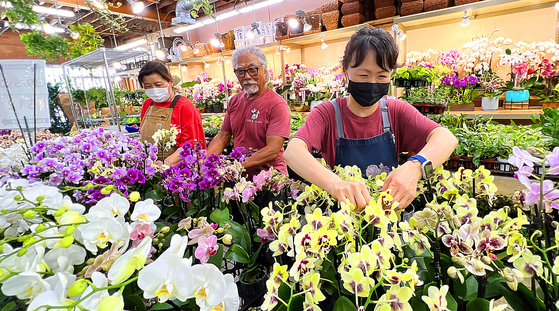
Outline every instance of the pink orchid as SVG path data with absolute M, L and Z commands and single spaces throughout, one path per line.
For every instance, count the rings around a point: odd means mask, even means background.
M 150 224 L 137 224 L 135 228 L 131 233 L 130 235 L 130 239 L 133 240 L 132 247 L 137 247 L 145 237 L 149 237 L 153 238 L 154 230 L 150 228 Z
M 195 252 L 195 255 L 200 261 L 203 264 L 207 263 L 210 257 L 215 255 L 220 247 L 217 244 L 217 236 L 213 235 L 208 238 L 203 236 L 199 237 L 198 243 L 198 247 Z
M 192 245 L 198 243 L 198 239 L 202 237 L 206 237 L 207 238 L 214 234 L 215 228 L 207 222 L 208 221 L 204 218 L 198 222 L 199 226 L 200 227 L 189 232 L 188 236 L 191 240 L 189 241 L 188 245 Z
M 276 235 L 274 234 L 272 228 L 269 226 L 267 226 L 263 229 L 257 229 L 257 235 L 262 238 L 262 243 L 266 243 L 268 241 L 272 241 L 276 239 Z

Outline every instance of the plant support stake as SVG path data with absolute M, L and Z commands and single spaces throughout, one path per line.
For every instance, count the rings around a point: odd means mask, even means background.
M 34 121 L 34 138 L 33 140 L 35 145 L 37 142 L 37 110 L 36 112 L 37 106 L 37 79 L 37 65 L 34 61 L 33 66 L 34 64 L 34 95 L 33 105 Z M 31 139 L 31 134 L 30 136 L 30 141 Z
M 2 64 L 0 64 L 0 70 L 2 74 L 2 76 L 10 102 L 11 105 L 15 115 L 18 126 L 22 135 L 22 137 L 27 148 L 27 149 L 30 147 L 27 142 L 25 138 L 25 134 L 24 132 L 19 118 L 17 112 L 13 99 L 9 90 L 8 82 L 5 75 L 4 69 Z

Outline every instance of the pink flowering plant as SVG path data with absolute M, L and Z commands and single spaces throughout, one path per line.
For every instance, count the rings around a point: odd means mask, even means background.
M 479 81 L 477 77 L 473 76 L 467 76 L 462 79 L 455 75 L 450 76 L 441 78 L 442 87 L 446 87 L 450 92 L 449 104 L 455 104 L 460 105 L 467 104 L 471 104 L 477 96 L 477 92 L 475 88 Z

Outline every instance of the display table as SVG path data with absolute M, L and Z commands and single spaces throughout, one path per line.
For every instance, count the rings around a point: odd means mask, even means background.
M 501 109 L 490 111 L 483 110 L 479 107 L 476 107 L 474 111 L 447 111 L 451 114 L 456 115 L 464 114 L 468 119 L 472 119 L 476 116 L 481 116 L 485 118 L 491 118 L 496 121 L 500 123 L 508 124 L 507 120 L 512 120 L 518 124 L 532 124 L 531 115 L 543 113 L 541 108 L 510 110 Z

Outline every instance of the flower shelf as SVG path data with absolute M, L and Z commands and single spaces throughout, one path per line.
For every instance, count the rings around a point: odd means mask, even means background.
M 428 81 L 424 79 L 420 79 L 416 78 L 412 79 L 396 78 L 394 81 L 395 86 L 399 87 L 403 87 L 407 88 L 412 87 L 424 87 L 428 85 L 429 83 Z

